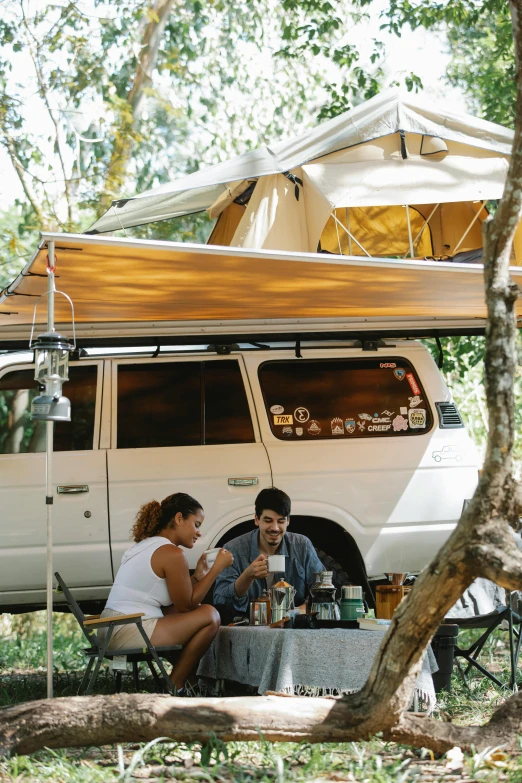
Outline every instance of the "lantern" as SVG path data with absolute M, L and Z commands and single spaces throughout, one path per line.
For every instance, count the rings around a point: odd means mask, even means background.
M 33 399 L 31 407 L 31 416 L 34 421 L 71 421 L 71 407 L 69 399 L 62 395 L 62 384 L 68 380 L 68 367 L 69 353 L 74 349 L 74 345 L 68 338 L 51 331 L 39 335 L 31 345 L 35 353 L 35 379 L 43 393 Z

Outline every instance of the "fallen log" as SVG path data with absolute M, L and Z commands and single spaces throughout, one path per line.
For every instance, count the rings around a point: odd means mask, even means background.
M 343 742 L 368 739 L 379 730 L 378 720 L 366 711 L 351 706 L 351 697 L 336 699 L 273 696 L 228 698 L 178 698 L 147 694 L 121 694 L 116 696 L 73 697 L 37 701 L 9 707 L 0 711 L 0 751 L 2 755 L 27 754 L 43 748 L 58 748 L 128 742 L 146 742 L 159 737 L 167 737 L 175 741 L 204 743 L 214 737 L 224 741 L 243 741 L 265 739 L 271 741 Z M 467 751 L 502 745 L 507 749 L 518 749 L 517 736 L 522 730 L 522 694 L 518 694 L 500 707 L 485 726 L 461 727 L 406 712 L 397 724 L 383 733 L 383 738 L 420 747 L 427 746 L 438 752 L 443 752 L 456 745 Z

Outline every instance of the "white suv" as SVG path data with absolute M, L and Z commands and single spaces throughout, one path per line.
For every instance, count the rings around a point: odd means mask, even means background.
M 106 598 L 124 550 L 129 546 L 129 531 L 140 504 L 181 490 L 201 501 L 206 515 L 202 538 L 188 556 L 192 567 L 202 551 L 238 535 L 252 525 L 254 500 L 260 489 L 274 484 L 292 497 L 291 530 L 307 534 L 318 548 L 339 563 L 354 584 L 365 582 L 364 564 L 370 579 L 395 571 L 418 571 L 428 562 L 459 519 L 464 501 L 472 496 L 478 477 L 478 458 L 441 375 L 426 348 L 418 342 L 400 339 L 368 352 L 354 342 L 303 344 L 300 352 L 291 346 L 191 349 L 154 356 L 90 356 L 73 363 L 64 392 L 72 401 L 72 422 L 55 424 L 54 566 L 84 603 Z M 31 421 L 28 412 L 35 389 L 31 364 L 5 364 L 0 371 L 0 605 L 4 611 L 39 606 L 45 602 L 45 425 Z

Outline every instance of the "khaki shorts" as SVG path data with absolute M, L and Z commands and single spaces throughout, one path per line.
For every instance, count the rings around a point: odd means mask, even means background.
M 145 642 L 136 624 L 132 623 L 120 626 L 114 626 L 108 650 L 144 648 Z M 142 619 L 142 626 L 150 640 L 159 618 Z M 115 611 L 107 607 L 102 612 L 100 618 L 123 616 L 123 613 Z M 98 630 L 98 640 L 103 644 L 108 628 L 103 628 Z

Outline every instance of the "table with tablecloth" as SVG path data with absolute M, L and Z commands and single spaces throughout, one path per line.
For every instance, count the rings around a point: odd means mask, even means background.
M 356 629 L 320 629 L 316 630 L 272 629 L 265 627 L 222 627 L 212 645 L 202 658 L 198 668 L 197 676 L 221 680 L 230 680 L 256 687 L 259 694 L 272 691 L 296 695 L 335 695 L 353 692 L 361 689 L 367 679 L 385 631 L 364 631 Z M 436 702 L 432 674 L 438 668 L 430 646 L 424 659 L 422 669 L 415 685 L 415 694 L 431 708 Z

